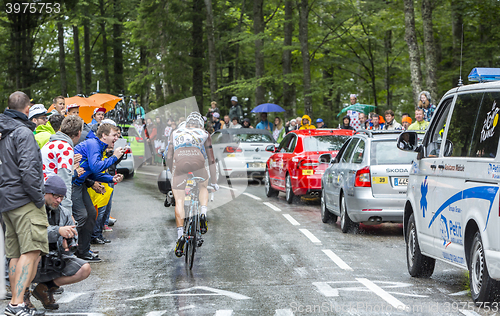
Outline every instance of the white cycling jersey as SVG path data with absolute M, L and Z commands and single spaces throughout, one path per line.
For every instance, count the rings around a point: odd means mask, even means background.
M 194 147 L 198 148 L 202 152 L 205 159 L 207 159 L 207 154 L 205 148 L 205 143 L 209 137 L 209 133 L 203 129 L 197 128 L 189 128 L 183 127 L 179 128 L 172 132 L 172 143 L 173 147 L 174 153 L 178 148 Z

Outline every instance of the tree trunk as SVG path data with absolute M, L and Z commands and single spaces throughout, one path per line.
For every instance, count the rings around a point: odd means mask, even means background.
M 333 110 L 333 82 L 334 78 L 333 67 L 330 66 L 325 69 L 322 70 L 323 76 L 323 80 L 326 84 L 325 90 L 328 91 L 326 95 L 324 95 L 323 100 L 324 109 L 329 112 L 331 113 L 335 113 Z M 324 117 L 324 121 L 326 121 L 327 126 L 332 126 L 333 122 L 334 121 L 330 121 L 330 115 L 328 115 Z
M 286 119 L 295 118 L 296 110 L 295 85 L 292 83 L 290 83 L 291 79 L 292 67 L 292 51 L 290 48 L 292 44 L 293 34 L 293 0 L 285 0 L 285 13 L 284 34 L 284 38 L 283 63 L 283 105 L 286 111 L 285 113 Z
M 160 78 L 158 73 L 157 76 L 155 84 L 156 103 L 156 107 L 158 108 L 164 105 L 165 103 L 164 98 L 163 89 Z
M 263 38 L 264 34 L 264 25 L 263 4 L 263 0 L 254 0 L 254 6 L 253 10 L 254 24 L 253 22 L 254 30 L 254 34 L 257 35 L 257 39 L 255 41 L 255 77 L 258 82 L 264 75 L 265 73 L 263 46 L 264 42 Z M 265 91 L 264 87 L 261 83 L 257 83 L 255 94 L 255 104 L 256 106 L 265 102 L 265 98 L 264 95 Z
M 312 104 L 311 85 L 310 63 L 309 59 L 308 38 L 308 15 L 309 13 L 308 0 L 300 0 L 299 11 L 300 16 L 299 19 L 299 38 L 301 45 L 301 50 L 303 65 L 303 76 L 304 74 L 303 83 L 304 105 L 305 114 L 312 116 L 313 114 Z
M 240 47 L 239 42 L 235 44 L 235 49 L 236 53 L 234 54 L 236 55 L 235 59 L 234 68 L 232 63 L 230 63 L 230 69 L 228 77 L 230 83 L 234 80 L 238 80 L 239 78 L 239 55 Z M 242 3 L 241 9 L 240 16 L 237 29 L 237 34 L 241 34 L 241 28 L 243 23 L 243 19 L 245 15 L 246 11 L 245 12 L 246 6 L 246 0 L 243 0 L 243 5 Z
M 452 40 L 453 51 L 452 55 L 453 59 L 452 66 L 456 74 L 452 75 L 451 87 L 456 87 L 459 80 L 459 76 L 461 76 L 460 69 L 461 47 L 462 40 L 463 22 L 463 11 L 466 6 L 463 2 L 463 0 L 451 0 L 452 24 Z
M 434 102 L 437 103 L 438 99 L 437 100 L 438 89 L 436 71 L 437 73 L 437 65 L 436 48 L 434 40 L 433 28 L 432 13 L 434 4 L 434 0 L 422 0 L 422 10 L 423 32 L 425 55 L 426 72 L 427 76 L 426 81 L 428 89 Z
M 385 73 L 386 77 L 385 79 L 385 83 L 387 94 L 387 100 L 386 105 L 387 109 L 391 109 L 392 100 L 391 83 L 390 61 L 390 57 L 392 50 L 392 32 L 391 30 L 387 30 L 385 34 L 384 42 L 385 42 L 386 66 Z
M 57 24 L 58 32 L 59 54 L 59 69 L 61 89 L 61 95 L 66 97 L 67 95 L 67 80 L 66 76 L 65 57 L 64 35 L 64 30 L 62 22 L 58 22 Z
M 75 61 L 76 83 L 76 92 L 77 94 L 81 94 L 83 93 L 82 80 L 81 59 L 80 54 L 79 35 L 79 31 L 78 26 L 74 25 L 73 27 L 74 49 Z
M 124 74 L 123 59 L 122 31 L 122 18 L 120 13 L 119 0 L 114 0 L 114 16 L 117 21 L 113 26 L 113 54 L 114 72 L 113 76 L 115 93 L 124 93 L 125 86 L 124 81 L 123 72 Z
M 193 45 L 192 50 L 193 83 L 193 94 L 196 98 L 199 110 L 202 111 L 203 109 L 203 56 L 204 52 L 203 41 L 203 7 L 204 5 L 203 0 L 193 0 L 193 10 L 192 21 L 193 25 L 192 32 Z
M 139 63 L 140 61 L 140 68 L 142 71 L 142 82 L 143 82 L 140 93 L 141 100 L 141 104 L 144 108 L 146 112 L 150 112 L 149 105 L 149 84 L 147 76 L 148 76 L 149 72 L 149 68 L 148 51 L 146 47 L 142 46 L 139 49 L 140 54 L 139 59 L 140 57 Z
M 89 20 L 88 18 L 84 18 L 84 77 L 85 95 L 89 95 L 92 89 L 91 86 L 91 71 L 90 40 L 90 33 Z
M 210 83 L 211 101 L 218 101 L 218 97 L 216 92 L 218 88 L 217 85 L 217 62 L 216 58 L 217 55 L 215 50 L 214 27 L 212 5 L 212 0 L 204 0 L 207 12 L 206 17 L 207 15 L 207 30 L 206 28 L 208 46 L 209 56 L 210 79 Z
M 418 95 L 422 90 L 422 78 L 420 60 L 420 55 L 417 41 L 415 25 L 414 8 L 414 0 L 404 0 L 405 26 L 405 39 L 407 43 L 409 53 L 410 71 L 413 92 L 414 102 L 414 106 L 416 106 L 418 102 Z
M 108 64 L 108 55 L 107 46 L 108 46 L 107 42 L 106 25 L 104 21 L 100 23 L 101 29 L 102 42 L 103 52 L 102 59 L 104 74 L 104 92 L 111 93 L 111 89 L 109 73 Z M 101 17 L 105 18 L 105 7 L 104 0 L 100 0 L 100 9 Z

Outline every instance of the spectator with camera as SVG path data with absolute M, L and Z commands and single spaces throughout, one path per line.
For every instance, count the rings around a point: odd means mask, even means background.
M 45 309 L 55 310 L 59 307 L 54 298 L 54 292 L 61 286 L 76 283 L 85 279 L 90 275 L 91 269 L 89 263 L 82 259 L 76 257 L 72 254 L 77 248 L 77 238 L 78 236 L 75 224 L 70 213 L 63 211 L 60 205 L 66 194 L 67 190 L 65 182 L 56 174 L 52 174 L 45 182 L 45 201 L 46 213 L 49 226 L 47 230 L 49 245 L 49 254 L 42 257 L 34 282 L 38 283 L 32 293 L 35 298 L 42 302 Z

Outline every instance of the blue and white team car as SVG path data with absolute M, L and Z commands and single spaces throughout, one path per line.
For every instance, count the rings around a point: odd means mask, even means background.
M 463 86 L 452 89 L 445 94 L 435 112 L 421 145 L 417 145 L 417 136 L 414 132 L 408 131 L 401 134 L 398 140 L 398 148 L 405 150 L 414 150 L 418 152 L 417 158 L 411 165 L 403 223 L 405 235 L 408 272 L 415 277 L 430 277 L 433 272 L 436 258 L 456 266 L 469 270 L 471 296 L 476 304 L 497 301 L 500 288 L 500 210 L 499 202 L 500 162 L 499 142 L 500 134 L 499 118 L 500 110 L 500 80 L 500 69 L 482 68 L 475 68 L 469 76 L 469 81 L 475 77 L 480 83 Z

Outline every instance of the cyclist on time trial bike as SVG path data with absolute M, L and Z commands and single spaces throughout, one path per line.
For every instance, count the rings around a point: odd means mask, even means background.
M 219 187 L 216 183 L 216 176 L 215 161 L 212 148 L 210 134 L 204 130 L 204 120 L 200 113 L 193 112 L 188 115 L 184 124 L 181 123 L 178 128 L 171 133 L 166 157 L 167 165 L 170 169 L 172 174 L 172 190 L 176 202 L 175 207 L 175 214 L 178 240 L 176 245 L 175 252 L 177 257 L 182 257 L 185 240 L 183 236 L 185 187 L 187 183 L 188 173 L 192 172 L 194 176 L 206 179 L 206 181 L 199 184 L 199 199 L 201 207 L 200 226 L 200 232 L 203 234 L 207 232 L 207 220 L 206 215 L 209 196 L 207 186 L 209 177 L 208 170 L 209 168 L 211 177 L 210 185 L 217 191 Z M 205 163 L 208 162 L 208 169 Z

